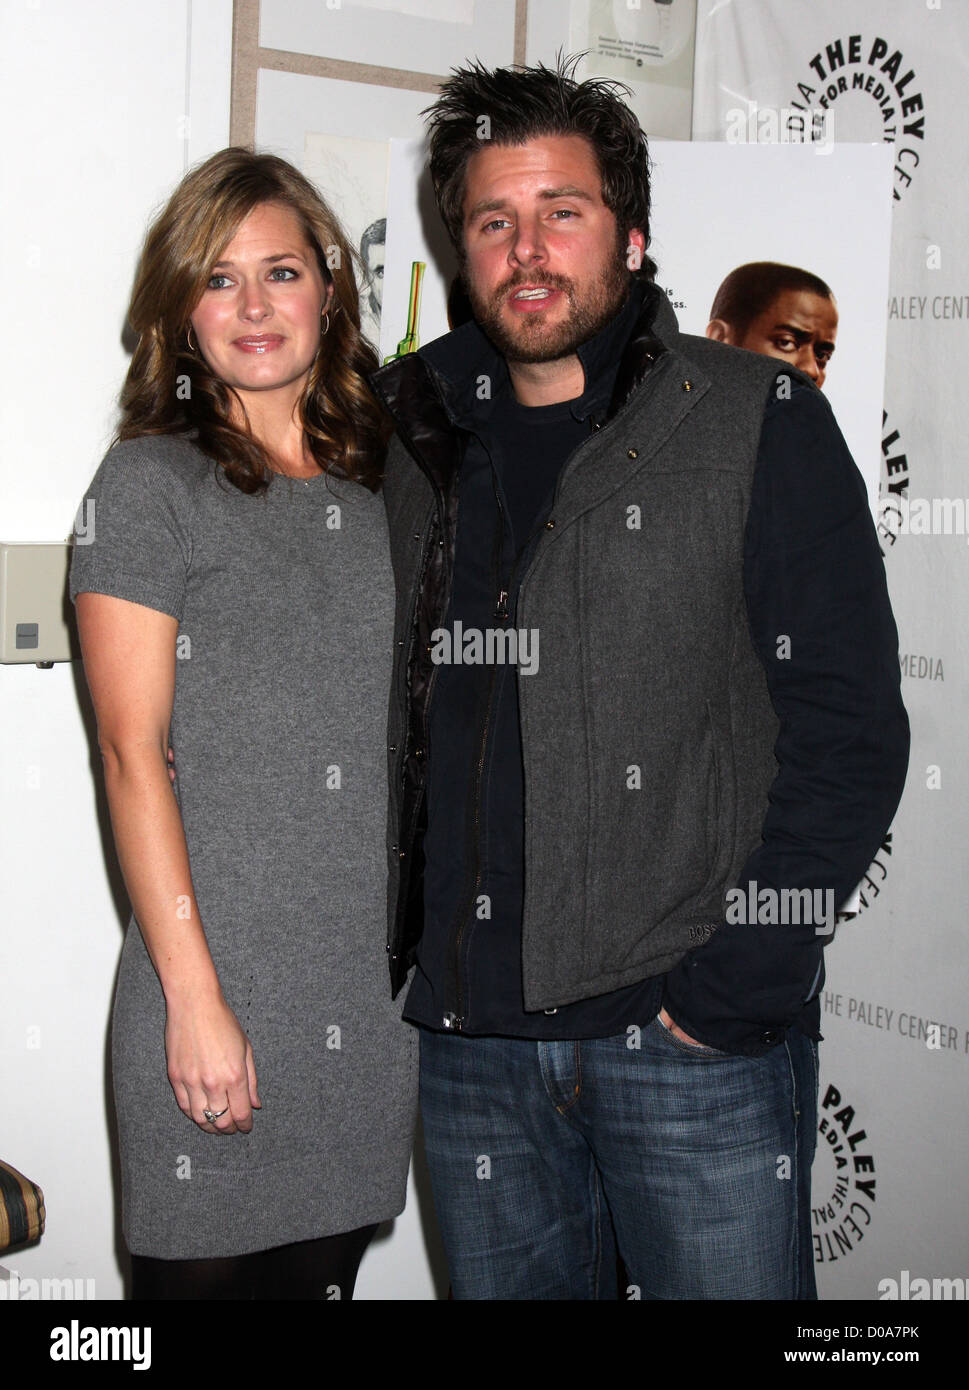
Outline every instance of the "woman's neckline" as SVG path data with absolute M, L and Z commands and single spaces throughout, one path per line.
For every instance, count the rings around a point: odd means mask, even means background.
M 311 475 L 296 475 L 285 473 L 279 470 L 273 470 L 273 479 L 284 479 L 293 484 L 300 484 L 306 487 L 309 487 L 327 476 L 325 470 L 321 470 L 319 473 Z

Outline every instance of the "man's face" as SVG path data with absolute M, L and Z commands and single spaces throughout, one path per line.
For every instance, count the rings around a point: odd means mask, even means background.
M 475 319 L 508 361 L 545 362 L 568 356 L 609 322 L 624 302 L 631 283 L 625 248 L 629 243 L 645 251 L 644 235 L 637 229 L 621 239 L 614 215 L 601 200 L 601 174 L 591 145 L 581 136 L 547 136 L 511 147 L 487 143 L 469 160 L 465 185 L 463 269 Z
M 783 291 L 748 326 L 742 336 L 737 336 L 725 321 L 715 319 L 707 329 L 708 335 L 761 354 L 775 357 L 790 362 L 808 375 L 820 389 L 823 385 L 829 361 L 834 351 L 838 322 L 838 313 L 834 300 L 808 291 Z M 721 325 L 724 332 L 711 333 L 715 324 Z
M 385 244 L 381 242 L 373 242 L 368 245 L 365 256 L 365 266 L 368 278 L 368 294 L 371 311 L 375 318 L 379 318 L 381 313 L 385 257 Z

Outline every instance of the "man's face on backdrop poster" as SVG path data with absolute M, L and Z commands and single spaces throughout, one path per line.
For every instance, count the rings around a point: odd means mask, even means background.
M 838 324 L 838 312 L 834 299 L 804 290 L 782 290 L 740 331 L 724 319 L 714 319 L 707 325 L 706 336 L 735 346 L 790 362 L 810 377 L 820 389 L 823 385 L 829 363 L 834 350 Z

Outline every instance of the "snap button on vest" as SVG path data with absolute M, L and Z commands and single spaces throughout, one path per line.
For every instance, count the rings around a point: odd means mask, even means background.
M 638 451 L 634 448 L 630 448 L 632 449 L 627 450 L 627 457 L 632 460 L 638 459 Z
M 687 392 L 693 389 L 693 383 L 688 379 L 682 383 L 682 388 Z
M 555 523 L 554 519 L 549 519 L 546 523 L 546 529 L 550 530 L 555 528 Z

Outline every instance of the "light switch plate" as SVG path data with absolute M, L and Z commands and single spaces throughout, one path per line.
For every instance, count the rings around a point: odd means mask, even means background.
M 67 582 L 71 550 L 70 544 L 0 543 L 0 664 L 39 664 L 77 659 L 80 654 Z

